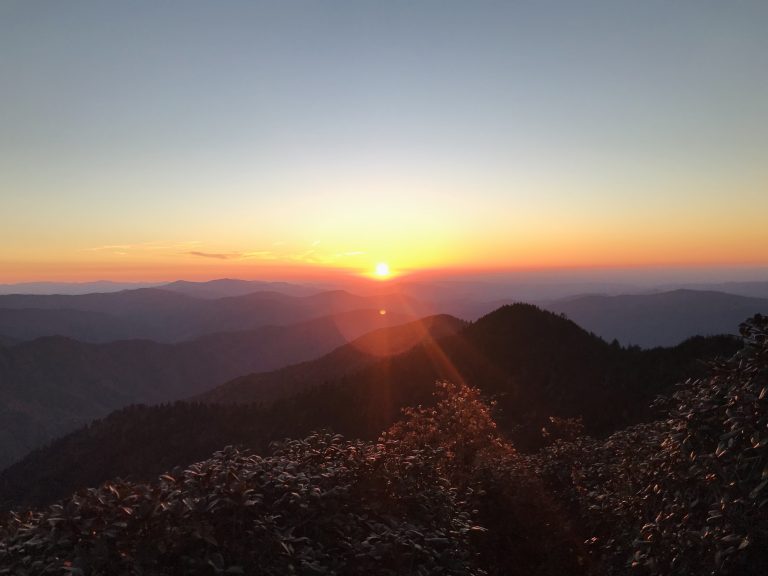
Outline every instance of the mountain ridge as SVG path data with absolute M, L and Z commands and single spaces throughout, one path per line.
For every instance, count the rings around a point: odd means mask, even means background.
M 377 309 L 341 313 L 288 326 L 268 326 L 247 331 L 211 334 L 182 343 L 159 343 L 149 340 L 125 340 L 106 343 L 86 343 L 62 336 L 50 336 L 0 347 L 0 400 L 6 425 L 0 425 L 0 465 L 9 463 L 44 441 L 126 404 L 139 402 L 152 403 L 171 401 L 195 394 L 242 374 L 260 370 L 275 369 L 319 356 L 374 329 L 393 326 L 408 319 L 397 314 L 381 315 Z
M 383 309 L 395 314 L 408 314 L 413 320 L 434 312 L 429 305 L 397 294 L 358 296 L 343 290 L 326 291 L 306 296 L 293 296 L 274 291 L 258 292 L 212 299 L 198 298 L 158 288 L 142 288 L 111 293 L 76 295 L 0 295 L 0 333 L 10 338 L 27 339 L 55 334 L 74 337 L 92 342 L 108 342 L 117 339 L 149 339 L 161 342 L 177 342 L 214 332 L 227 332 L 251 329 L 268 325 L 288 325 L 331 314 L 363 309 Z
M 542 308 L 564 314 L 589 330 L 608 340 L 616 339 L 623 345 L 638 345 L 646 348 L 675 345 L 694 335 L 709 335 L 727 333 L 736 334 L 739 323 L 757 313 L 768 313 L 768 299 L 737 295 L 711 290 L 695 290 L 687 288 L 681 288 L 652 294 L 610 296 L 597 294 L 577 296 L 555 301 L 541 303 Z
M 270 372 L 245 375 L 224 383 L 189 400 L 193 401 L 221 403 L 244 403 L 251 402 L 268 403 L 301 391 L 316 382 L 343 377 L 384 357 L 394 356 L 428 340 L 436 340 L 457 332 L 468 323 L 448 315 L 435 315 L 387 329 L 380 329 L 366 334 L 349 343 L 339 347 L 320 358 Z
M 372 439 L 397 419 L 403 406 L 430 405 L 436 378 L 458 378 L 470 385 L 479 385 L 485 394 L 496 399 L 499 424 L 521 450 L 534 449 L 541 441 L 541 430 L 551 416 L 569 418 L 582 415 L 587 432 L 604 435 L 624 425 L 652 417 L 648 405 L 657 394 L 671 390 L 676 381 L 704 372 L 703 360 L 734 353 L 740 342 L 730 337 L 695 338 L 674 348 L 649 350 L 629 349 L 607 343 L 559 315 L 528 305 L 517 305 L 502 309 L 468 326 L 455 335 L 419 345 L 399 355 L 385 358 L 328 382 L 318 382 L 295 395 L 277 400 L 267 410 L 252 402 L 241 404 L 210 404 L 183 402 L 153 407 L 135 406 L 117 411 L 34 452 L 0 474 L 0 501 L 10 504 L 39 503 L 116 476 L 141 479 L 200 459 L 230 443 L 263 451 L 272 440 L 301 436 L 314 429 L 330 428 L 347 436 Z

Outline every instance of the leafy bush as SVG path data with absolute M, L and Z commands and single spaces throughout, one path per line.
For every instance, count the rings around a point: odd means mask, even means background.
M 720 573 L 768 574 L 768 318 L 757 316 L 740 327 L 745 347 L 728 361 L 715 364 L 708 378 L 688 382 L 674 395 L 668 423 L 670 430 L 660 446 L 663 465 L 657 472 L 656 482 L 647 486 L 641 494 L 659 513 L 642 525 L 634 562 L 650 574 L 716 571 Z
M 631 567 L 633 573 L 648 575 L 691 574 L 764 574 L 768 572 L 768 319 L 758 315 L 741 326 L 744 348 L 729 360 L 713 363 L 708 377 L 685 382 L 671 398 L 661 399 L 658 404 L 669 411 L 666 420 L 631 427 L 602 440 L 584 437 L 571 441 L 557 441 L 528 460 L 528 466 L 542 478 L 576 518 L 591 549 L 595 574 L 626 574 Z
M 567 520 L 563 518 L 557 505 L 531 472 L 527 459 L 517 452 L 511 444 L 501 436 L 492 415 L 495 403 L 485 401 L 477 388 L 444 382 L 437 385 L 437 406 L 404 409 L 404 419 L 394 425 L 383 437 L 390 440 L 401 450 L 416 451 L 429 447 L 436 449 L 437 458 L 433 463 L 438 473 L 448 479 L 468 501 L 483 529 L 474 533 L 473 548 L 481 567 L 490 574 L 519 575 L 540 574 L 560 575 L 564 573 L 575 575 L 583 572 L 581 548 Z
M 436 407 L 411 409 L 376 442 L 346 441 L 339 435 L 320 433 L 274 445 L 272 455 L 264 458 L 231 447 L 196 465 L 161 476 L 153 485 L 117 481 L 78 493 L 62 503 L 38 512 L 14 513 L 0 526 L 0 572 L 17 575 L 60 573 L 63 568 L 74 574 L 361 574 L 559 574 L 569 565 L 571 574 L 579 573 L 570 540 L 537 482 L 530 478 L 517 452 L 499 434 L 491 414 L 492 406 L 482 400 L 479 391 L 465 385 L 438 384 Z
M 473 527 L 468 511 L 448 482 L 434 473 L 435 451 L 425 447 L 404 457 L 388 443 L 349 442 L 329 434 L 315 434 L 303 440 L 287 441 L 276 448 L 274 455 L 264 458 L 229 448 L 185 470 L 163 476 L 154 484 L 111 483 L 81 492 L 66 501 L 42 511 L 11 515 L 0 529 L 0 573 L 19 575 L 69 572 L 73 574 L 275 574 L 473 574 L 467 538 Z

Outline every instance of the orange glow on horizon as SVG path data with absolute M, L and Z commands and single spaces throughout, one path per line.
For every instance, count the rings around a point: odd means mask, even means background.
M 416 243 L 413 249 L 403 240 L 385 245 L 374 244 L 367 250 L 344 251 L 345 247 L 335 245 L 302 261 L 280 256 L 267 261 L 242 250 L 201 247 L 193 251 L 173 245 L 108 246 L 98 250 L 61 248 L 46 255 L 31 254 L 26 258 L 0 258 L 0 283 L 35 282 L 87 282 L 101 280 L 124 282 L 163 282 L 181 279 L 203 281 L 221 278 L 322 282 L 373 282 L 402 281 L 410 278 L 427 279 L 446 276 L 579 270 L 731 268 L 768 266 L 763 243 L 752 242 L 746 251 L 737 241 L 721 242 L 715 249 L 705 250 L 703 244 L 691 238 L 675 239 L 668 236 L 641 243 L 617 239 L 613 244 L 605 242 L 596 234 L 575 235 L 569 243 L 563 234 L 537 242 L 518 242 L 477 238 L 474 243 L 454 244 L 447 241 L 431 246 L 422 246 Z M 371 259 L 376 252 L 397 259 L 397 269 L 389 261 Z M 335 260 L 325 255 L 337 253 L 343 256 Z
M 576 271 L 678 269 L 692 269 L 759 268 L 768 267 L 768 261 L 755 259 L 732 261 L 721 259 L 712 262 L 702 259 L 693 261 L 656 259 L 647 261 L 624 262 L 613 260 L 586 262 L 541 263 L 523 262 L 506 265 L 489 262 L 477 262 L 473 265 L 450 264 L 415 267 L 390 272 L 389 277 L 381 277 L 371 270 L 313 265 L 274 264 L 270 265 L 236 265 L 232 263 L 216 266 L 208 265 L 100 262 L 96 263 L 34 262 L 0 262 L 0 283 L 46 282 L 89 282 L 101 280 L 110 280 L 118 282 L 162 282 L 178 280 L 204 281 L 222 278 L 238 278 L 246 280 L 309 282 L 359 281 L 382 282 L 395 279 L 404 280 L 409 278 L 426 280 L 443 276 L 463 276 L 511 273 L 541 273 L 561 271 Z

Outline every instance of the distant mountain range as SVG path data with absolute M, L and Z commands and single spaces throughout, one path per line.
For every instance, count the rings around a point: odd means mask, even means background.
M 649 294 L 684 289 L 721 292 L 751 297 L 768 298 L 768 280 L 673 282 L 660 278 L 654 282 L 634 276 L 619 280 L 578 277 L 565 274 L 537 277 L 524 275 L 467 277 L 421 279 L 411 277 L 386 283 L 390 290 L 406 294 L 422 300 L 439 301 L 469 300 L 490 302 L 513 298 L 524 301 L 553 300 L 585 294 L 619 295 L 624 294 Z M 9 294 L 73 295 L 112 292 L 142 288 L 158 288 L 175 291 L 196 297 L 213 298 L 244 295 L 252 292 L 273 291 L 298 296 L 342 288 L 355 293 L 367 294 L 381 292 L 382 287 L 365 281 L 349 278 L 342 282 L 289 282 L 222 278 L 207 281 L 133 282 L 96 281 L 92 282 L 26 282 L 11 284 L 0 284 L 0 295 Z M 755 275 L 766 277 L 766 269 L 753 271 Z
M 380 310 L 414 319 L 433 313 L 431 306 L 405 296 L 394 294 L 358 296 L 340 290 L 323 292 L 307 296 L 292 296 L 277 292 L 257 292 L 221 298 L 193 297 L 174 290 L 198 291 L 185 283 L 172 290 L 152 288 L 80 295 L 0 295 L 0 334 L 11 339 L 27 340 L 43 336 L 58 335 L 89 342 L 106 342 L 122 339 L 149 339 L 161 342 L 178 342 L 211 333 L 248 330 L 267 325 L 288 325 L 327 315 L 357 310 Z
M 0 468 L 54 437 L 127 404 L 165 402 L 194 395 L 237 376 L 256 371 L 267 371 L 317 357 L 372 331 L 380 329 L 360 342 L 361 351 L 372 337 L 394 342 L 402 338 L 402 329 L 394 330 L 391 337 L 388 327 L 407 321 L 408 317 L 395 314 L 381 315 L 378 310 L 363 310 L 329 316 L 289 326 L 270 326 L 248 331 L 212 334 L 178 344 L 164 344 L 146 340 L 131 340 L 100 344 L 85 343 L 62 337 L 47 337 L 0 348 Z M 427 325 L 420 333 L 412 329 L 413 344 L 430 333 L 432 326 Z
M 138 406 L 128 407 L 36 451 L 0 474 L 0 502 L 15 504 L 45 502 L 116 476 L 142 478 L 197 460 L 228 444 L 241 444 L 261 450 L 273 439 L 300 436 L 313 429 L 330 428 L 352 437 L 373 438 L 397 417 L 402 407 L 430 403 L 436 379 L 447 379 L 475 384 L 498 401 L 498 420 L 520 449 L 536 447 L 549 416 L 583 417 L 587 431 L 598 435 L 650 416 L 648 404 L 657 393 L 668 391 L 677 380 L 704 372 L 703 359 L 732 354 L 740 344 L 732 337 L 695 338 L 677 347 L 651 350 L 627 349 L 607 343 L 560 316 L 528 305 L 506 306 L 443 338 L 424 338 L 408 351 L 381 359 L 361 358 L 357 351 L 375 349 L 388 339 L 384 336 L 366 336 L 355 346 L 345 346 L 316 361 L 271 374 L 238 379 L 207 395 L 229 404 L 180 403 L 154 407 Z M 294 396 L 275 398 L 280 375 L 293 379 Z M 445 332 L 461 326 L 456 321 L 445 317 L 431 320 L 430 326 Z M 391 332 L 393 340 L 409 344 L 408 328 L 398 327 Z M 398 345 L 384 349 L 398 351 Z
M 140 282 L 115 282 L 106 281 L 80 282 L 26 282 L 10 284 L 0 284 L 0 295 L 13 294 L 24 294 L 47 295 L 53 294 L 70 295 L 93 293 L 104 293 L 157 286 L 160 283 Z
M 308 295 L 330 289 L 314 285 L 281 282 L 257 281 L 224 278 L 199 282 L 180 280 L 168 283 L 162 282 L 119 282 L 105 281 L 83 282 L 30 282 L 11 284 L 0 284 L 0 295 L 15 294 L 56 295 L 81 295 L 95 293 L 105 293 L 144 288 L 160 288 L 202 298 L 218 298 L 232 296 L 238 296 L 260 291 L 274 291 L 297 296 Z
M 217 279 L 204 282 L 194 282 L 181 280 L 159 286 L 159 288 L 198 298 L 214 299 L 227 297 L 242 296 L 257 292 L 276 292 L 292 296 L 308 296 L 329 290 L 318 286 L 283 282 L 251 281 L 235 279 Z
M 662 287 L 657 290 L 659 292 L 664 292 L 683 289 L 688 290 L 718 292 L 743 296 L 759 298 L 768 298 L 768 281 L 740 281 L 742 282 L 734 281 L 730 282 L 706 283 L 686 283 Z
M 758 298 L 713 291 L 678 289 L 673 291 L 623 295 L 586 294 L 557 299 L 532 298 L 528 301 L 550 311 L 565 315 L 583 327 L 610 342 L 615 339 L 623 345 L 635 345 L 647 348 L 676 345 L 688 338 L 698 335 L 737 334 L 739 324 L 747 318 L 757 313 L 768 313 L 768 298 Z M 441 305 L 441 310 L 465 319 L 477 318 L 501 306 L 521 301 L 512 297 L 491 302 L 465 301 L 447 302 Z M 756 291 L 759 283 L 753 283 Z
M 363 296 L 340 290 L 325 290 L 319 285 L 225 279 L 203 282 L 178 281 L 150 288 L 111 291 L 120 284 L 94 283 L 90 286 L 110 291 L 85 294 L 0 294 L 0 342 L 32 339 L 43 336 L 60 335 L 87 342 L 108 342 L 116 340 L 141 338 L 164 342 L 177 342 L 216 332 L 247 330 L 270 324 L 289 325 L 325 315 L 360 309 L 386 309 L 394 313 L 408 314 L 413 319 L 432 314 L 444 313 L 468 320 L 476 319 L 505 304 L 529 302 L 571 317 L 581 325 L 606 339 L 648 347 L 676 344 L 693 335 L 733 332 L 740 321 L 754 313 L 768 311 L 768 282 L 728 282 L 716 284 L 694 284 L 685 288 L 629 294 L 620 290 L 631 287 L 619 285 L 578 283 L 569 284 L 481 282 L 475 281 L 393 282 L 366 288 Z M 41 290 L 40 285 L 34 283 L 29 290 Z M 582 293 L 591 289 L 593 294 Z
M 555 312 L 564 314 L 581 326 L 607 340 L 617 339 L 621 344 L 647 347 L 675 345 L 694 335 L 738 334 L 738 324 L 756 313 L 768 314 L 768 298 L 755 298 L 718 292 L 681 289 L 657 294 L 612 296 L 590 295 L 543 303 L 542 307 Z

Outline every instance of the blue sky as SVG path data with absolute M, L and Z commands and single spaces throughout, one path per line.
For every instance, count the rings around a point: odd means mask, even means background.
M 395 2 L 198 2 L 0 2 L 0 191 L 4 208 L 0 263 L 12 279 L 31 279 L 65 264 L 80 278 L 125 265 L 129 276 L 153 276 L 157 267 L 307 265 L 359 268 L 383 259 L 400 268 L 768 263 L 768 237 L 763 216 L 768 210 L 768 2 Z M 233 255 L 219 263 L 196 259 L 191 252 Z

